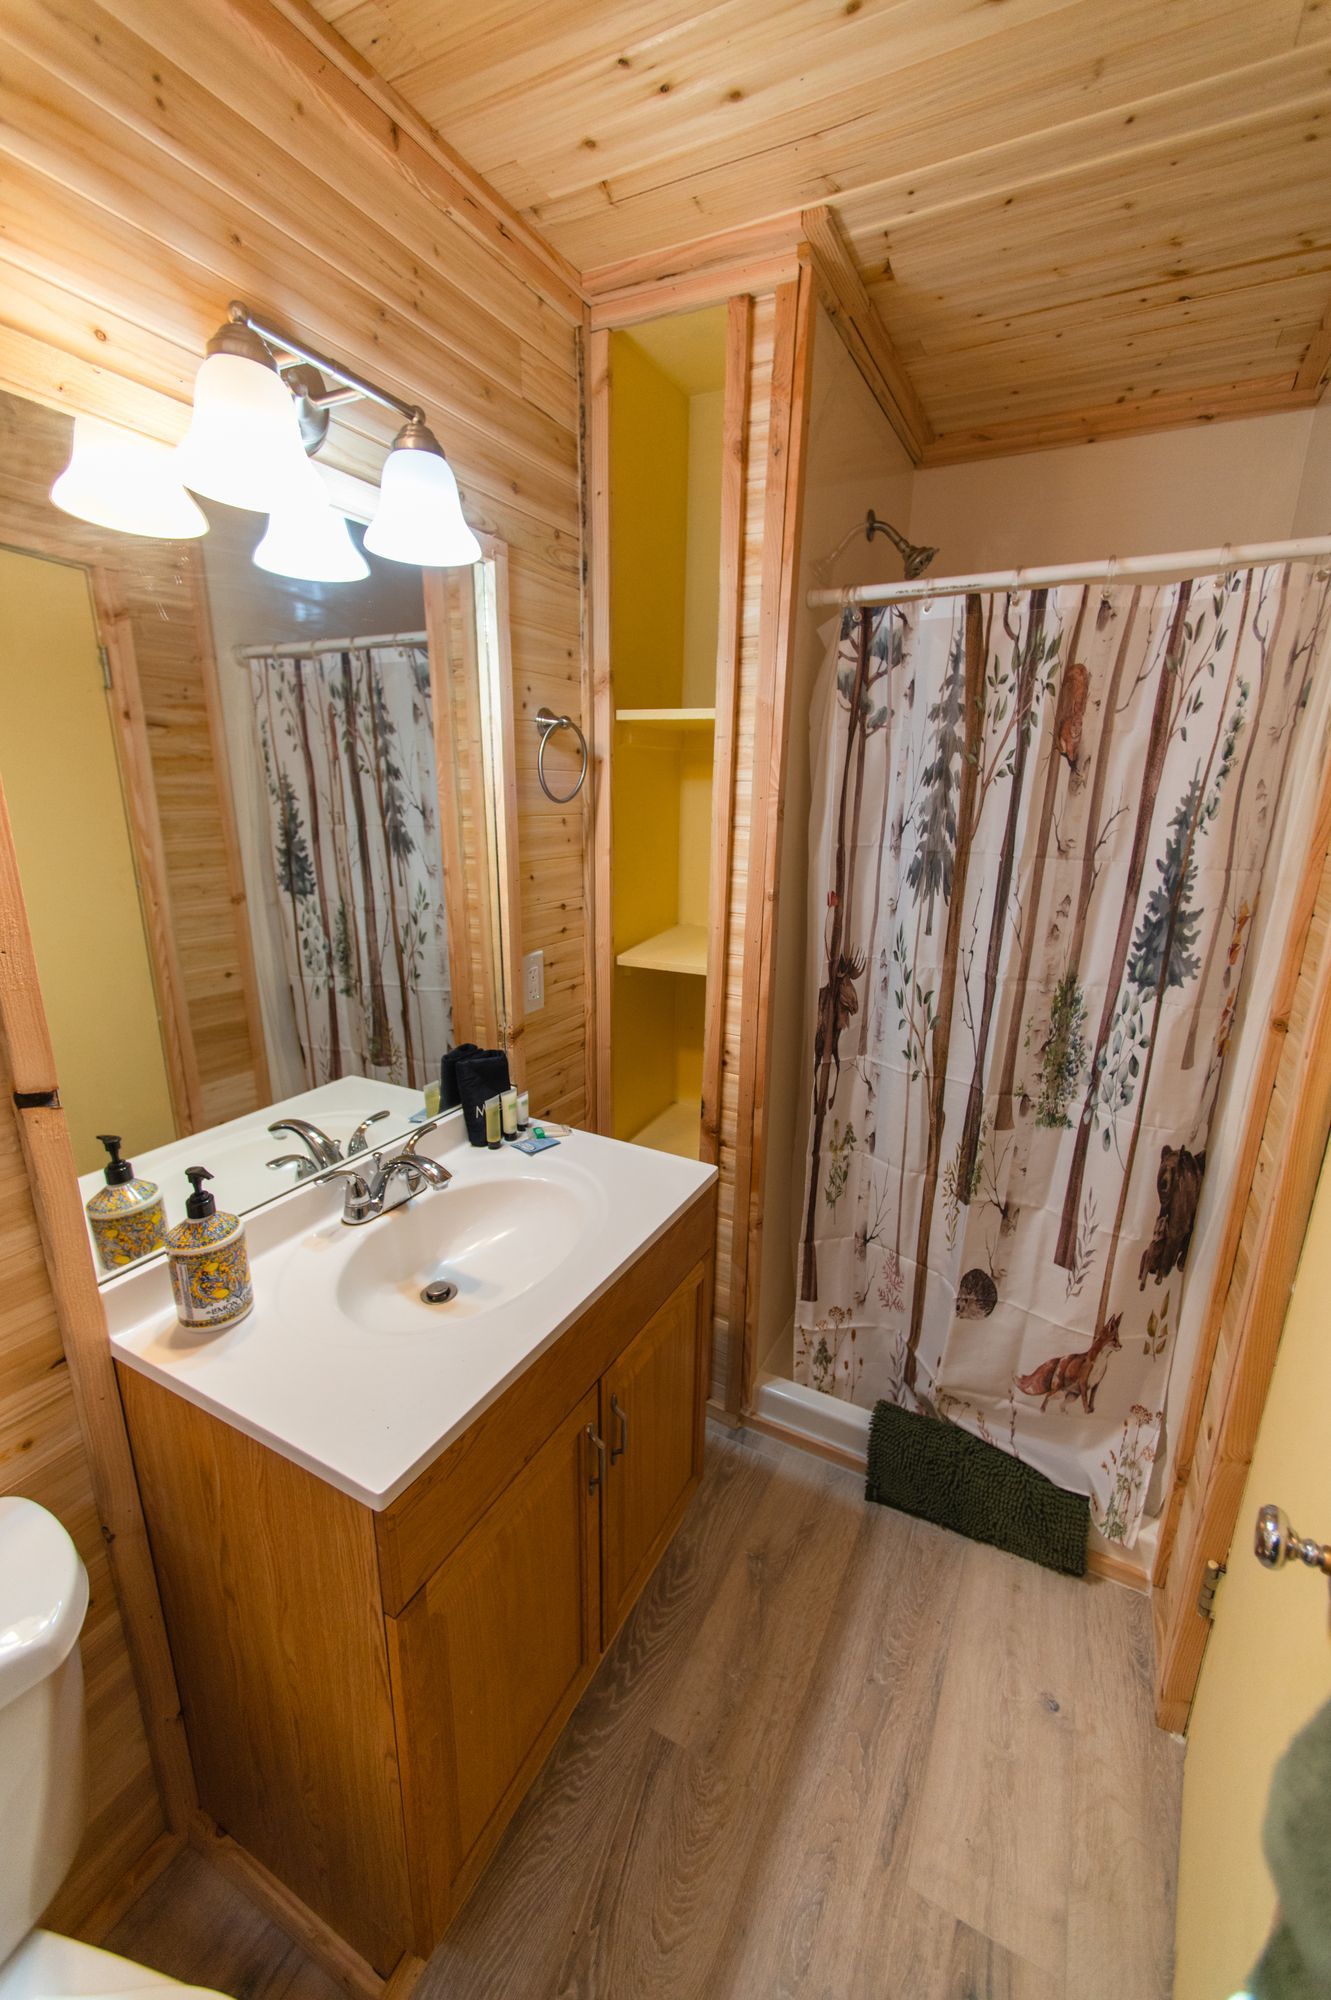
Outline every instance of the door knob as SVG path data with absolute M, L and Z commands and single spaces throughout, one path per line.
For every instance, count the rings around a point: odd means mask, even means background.
M 1274 1570 L 1295 1559 L 1331 1577 L 1331 1544 L 1323 1544 L 1298 1536 L 1283 1509 L 1275 1505 L 1265 1505 L 1259 1509 L 1255 1526 L 1254 1553 L 1258 1561 L 1268 1568 Z

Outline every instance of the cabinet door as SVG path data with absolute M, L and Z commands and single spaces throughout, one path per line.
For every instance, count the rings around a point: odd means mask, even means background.
M 513 1480 L 462 1543 L 396 1618 L 388 1619 L 402 1762 L 418 1951 L 428 1953 L 475 1880 L 593 1671 L 600 1654 L 598 1553 L 603 1460 L 597 1436 L 597 1394 L 593 1389 Z
M 601 1381 L 601 1426 L 607 1449 L 602 1582 L 603 1637 L 609 1643 L 670 1538 L 702 1473 L 704 1414 L 704 1273 L 701 1267 L 691 1274 L 638 1334 Z

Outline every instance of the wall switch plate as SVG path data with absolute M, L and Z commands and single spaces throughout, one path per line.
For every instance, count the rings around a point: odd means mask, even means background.
M 537 950 L 523 955 L 524 984 L 524 1005 L 527 1012 L 535 1012 L 544 1007 L 544 959 L 542 950 Z

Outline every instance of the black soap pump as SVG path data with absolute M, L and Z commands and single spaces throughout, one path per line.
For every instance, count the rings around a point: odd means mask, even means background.
M 102 1134 L 97 1137 L 109 1154 L 109 1162 L 103 1171 L 105 1184 L 88 1199 L 85 1208 L 98 1259 L 104 1271 L 116 1271 L 162 1248 L 165 1236 L 165 1212 L 159 1187 L 151 1181 L 136 1178 L 132 1162 L 121 1158 L 122 1138 L 118 1135 Z
M 217 1330 L 232 1326 L 249 1314 L 254 1304 L 250 1267 L 243 1227 L 238 1216 L 219 1210 L 215 1198 L 202 1184 L 214 1177 L 206 1167 L 196 1166 L 184 1170 L 192 1190 L 185 1203 L 186 1220 L 172 1229 L 166 1240 L 172 1286 L 178 1319 L 185 1328 Z

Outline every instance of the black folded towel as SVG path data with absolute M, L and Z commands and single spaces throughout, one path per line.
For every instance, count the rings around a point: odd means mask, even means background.
M 466 1043 L 450 1049 L 444 1054 L 441 1064 L 441 1112 L 460 1106 L 462 1101 L 456 1078 L 456 1067 L 459 1060 L 482 1055 L 486 1052 L 478 1044 Z
M 457 1051 L 454 1069 L 458 1098 L 462 1106 L 469 1140 L 472 1146 L 481 1147 L 487 1144 L 484 1108 L 487 1101 L 510 1087 L 509 1063 L 505 1050 L 475 1050 L 467 1052 Z

